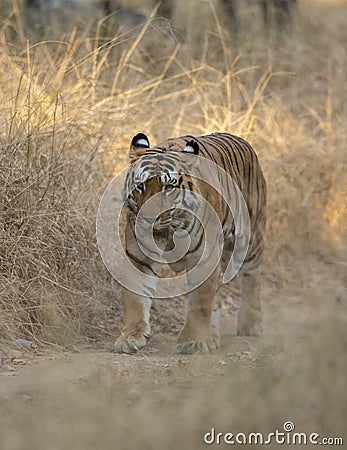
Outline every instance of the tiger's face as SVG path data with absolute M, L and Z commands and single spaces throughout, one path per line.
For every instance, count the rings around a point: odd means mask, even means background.
M 199 207 L 199 189 L 194 178 L 189 175 L 191 164 L 195 163 L 196 148 L 187 145 L 182 152 L 176 151 L 166 152 L 162 150 L 151 149 L 147 151 L 134 161 L 128 172 L 123 193 L 123 198 L 131 214 L 146 227 L 153 227 L 153 233 L 155 237 L 169 239 L 176 230 L 188 230 L 194 218 L 194 214 Z M 144 148 L 149 149 L 149 143 L 141 136 L 139 149 L 142 154 Z M 131 145 L 136 148 L 135 144 L 140 140 L 134 142 L 135 136 Z

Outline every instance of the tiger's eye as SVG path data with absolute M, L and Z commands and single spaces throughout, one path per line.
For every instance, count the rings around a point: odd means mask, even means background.
M 165 185 L 164 187 L 164 191 L 170 191 L 174 189 L 176 187 L 173 185 L 167 184 L 169 185 Z

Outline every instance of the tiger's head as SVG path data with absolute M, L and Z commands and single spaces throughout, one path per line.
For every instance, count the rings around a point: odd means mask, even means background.
M 195 178 L 191 176 L 191 172 L 199 163 L 199 144 L 193 140 L 183 143 L 172 139 L 163 142 L 160 146 L 151 148 L 147 135 L 140 133 L 133 137 L 130 147 L 129 158 L 131 163 L 126 178 L 123 190 L 123 200 L 129 214 L 141 221 L 153 226 L 153 232 L 156 237 L 170 238 L 176 230 L 187 230 L 194 219 L 194 214 L 199 207 L 199 186 Z

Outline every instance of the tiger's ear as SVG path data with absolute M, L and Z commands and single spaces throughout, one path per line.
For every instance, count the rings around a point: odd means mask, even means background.
M 194 156 L 198 156 L 200 150 L 198 142 L 194 140 L 192 140 L 187 142 L 183 150 L 182 149 L 182 153 L 186 155 L 186 157 L 184 157 L 184 162 L 189 171 L 193 173 L 197 168 L 200 164 L 200 157 L 196 157 Z
M 134 162 L 135 161 L 145 153 L 148 148 L 150 148 L 150 145 L 148 137 L 143 133 L 137 133 L 133 138 L 131 142 L 129 153 L 129 158 L 130 162 Z
M 184 153 L 189 153 L 197 155 L 199 152 L 199 146 L 198 142 L 192 140 L 188 142 L 187 141 L 186 145 L 183 150 Z

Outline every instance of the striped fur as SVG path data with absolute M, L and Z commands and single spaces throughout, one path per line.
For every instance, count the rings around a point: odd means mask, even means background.
M 194 280 L 190 280 L 189 269 L 193 267 L 202 255 L 205 235 L 211 216 L 201 198 L 206 199 L 215 211 L 222 226 L 222 237 L 216 232 L 212 246 L 218 247 L 223 240 L 220 265 L 203 284 L 189 293 L 188 312 L 186 322 L 178 342 L 179 352 L 190 353 L 198 350 L 207 351 L 212 350 L 219 345 L 218 321 L 221 303 L 218 293 L 222 271 L 224 271 L 231 257 L 237 232 L 242 234 L 242 230 L 236 230 L 233 216 L 226 203 L 220 195 L 204 181 L 190 175 L 199 171 L 200 157 L 206 158 L 216 164 L 231 176 L 244 197 L 248 210 L 250 222 L 250 241 L 245 260 L 240 272 L 243 295 L 239 315 L 237 332 L 241 335 L 256 335 L 261 333 L 261 310 L 258 267 L 262 258 L 266 217 L 266 184 L 256 155 L 250 144 L 241 138 L 227 133 L 216 133 L 205 136 L 195 137 L 189 135 L 166 140 L 151 149 L 147 136 L 141 133 L 133 138 L 129 154 L 130 165 L 124 187 L 123 194 L 127 217 L 126 236 L 126 253 L 137 268 L 148 274 L 156 274 L 156 266 L 149 256 L 144 254 L 139 246 L 135 236 L 135 220 L 140 218 L 143 223 L 154 224 L 153 230 L 155 241 L 163 251 L 170 251 L 172 247 L 172 236 L 175 231 L 184 230 L 188 232 L 191 239 L 190 246 L 184 258 L 170 264 L 175 271 L 187 270 L 188 286 L 194 286 Z M 142 347 L 145 343 L 149 327 L 148 318 L 141 308 L 141 297 L 129 291 L 125 291 L 123 297 L 125 313 L 125 325 L 121 336 L 116 342 L 116 352 L 130 352 Z M 142 215 L 137 213 L 156 193 L 162 193 L 162 201 L 166 211 L 156 221 L 148 210 Z M 228 196 L 234 196 L 234 187 L 221 176 L 215 175 L 221 178 L 215 181 Z M 144 297 L 155 298 L 155 291 L 144 287 Z M 201 216 L 204 223 L 195 218 Z

